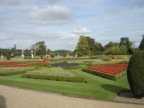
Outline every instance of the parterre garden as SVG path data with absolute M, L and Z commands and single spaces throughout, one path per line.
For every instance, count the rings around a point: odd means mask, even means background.
M 129 87 L 127 80 L 126 73 L 127 65 L 128 67 L 129 56 L 122 56 L 118 59 L 113 57 L 112 58 L 107 60 L 105 59 L 100 58 L 92 59 L 87 58 L 67 59 L 63 59 L 43 60 L 45 61 L 40 60 L 34 61 L 34 60 L 12 61 L 1 61 L 0 64 L 0 84 L 8 85 L 13 86 L 25 88 L 34 89 L 45 91 L 53 92 L 84 97 L 88 98 L 109 99 L 113 99 L 121 92 L 126 90 L 130 90 Z

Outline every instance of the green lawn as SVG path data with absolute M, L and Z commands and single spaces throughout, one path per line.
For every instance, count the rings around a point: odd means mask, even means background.
M 114 99 L 114 98 L 120 91 L 125 90 L 129 90 L 128 81 L 127 83 L 127 78 L 125 77 L 117 81 L 113 81 L 96 76 L 86 73 L 81 71 L 81 68 L 77 68 L 79 69 L 72 69 L 68 70 L 78 75 L 83 77 L 87 82 L 88 83 L 78 83 L 70 82 L 56 81 L 46 80 L 36 79 L 22 78 L 20 74 L 19 75 L 7 76 L 0 76 L 0 84 L 8 85 L 13 86 L 24 88 L 34 89 L 39 90 L 51 92 L 55 92 L 57 93 L 74 95 L 89 98 L 106 99 Z

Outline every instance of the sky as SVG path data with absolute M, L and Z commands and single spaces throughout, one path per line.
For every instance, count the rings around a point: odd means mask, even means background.
M 89 36 L 95 39 L 95 41 L 102 43 L 102 45 L 105 45 L 111 41 L 114 42 L 120 42 L 120 37 L 129 37 L 130 41 L 134 43 L 135 47 L 139 46 L 141 40 L 144 33 L 144 0 L 0 0 L 0 48 L 12 48 L 16 43 L 17 49 L 30 49 L 31 45 L 39 41 L 44 41 L 48 49 L 55 50 L 63 49 L 70 50 L 75 50 L 78 40 L 81 35 Z

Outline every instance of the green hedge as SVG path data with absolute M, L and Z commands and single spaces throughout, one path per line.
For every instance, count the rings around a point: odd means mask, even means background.
M 27 71 L 34 70 L 34 67 L 13 67 L 11 68 L 0 68 L 0 76 L 6 76 L 18 74 L 25 73 Z
M 27 73 L 22 74 L 22 77 L 28 78 L 41 79 L 49 80 L 62 81 L 73 82 L 77 82 L 84 83 L 85 81 L 83 77 L 80 77 L 76 75 L 75 74 L 63 69 L 59 67 L 55 68 L 46 68 L 38 70 L 26 72 Z
M 83 68 L 82 71 L 95 75 L 105 78 L 116 81 L 117 80 L 121 78 L 126 75 L 126 72 L 124 71 L 115 75 L 112 75 L 100 72 L 92 70 L 85 68 Z
M 144 51 L 140 51 L 136 53 L 131 57 L 131 58 L 129 62 L 128 68 L 127 71 L 127 76 L 130 87 L 133 94 L 137 97 L 144 97 Z

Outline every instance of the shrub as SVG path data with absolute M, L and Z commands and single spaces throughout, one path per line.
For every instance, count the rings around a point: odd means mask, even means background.
M 143 97 L 144 95 L 144 51 L 140 51 L 140 52 L 135 53 L 131 58 L 129 62 L 128 68 L 127 70 L 127 74 L 128 80 L 132 93 L 137 97 Z

